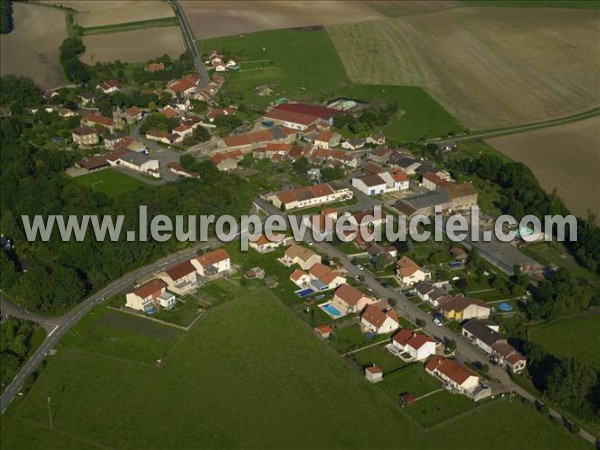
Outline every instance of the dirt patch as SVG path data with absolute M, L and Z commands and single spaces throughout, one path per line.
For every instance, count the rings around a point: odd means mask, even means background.
M 0 73 L 4 75 L 10 73 L 30 77 L 42 88 L 47 88 L 66 85 L 59 62 L 59 52 L 58 48 L 67 35 L 65 16 L 60 10 L 43 6 L 18 2 L 13 2 L 15 27 L 11 33 L 0 35 Z
M 174 16 L 174 10 L 168 3 L 157 0 L 138 0 L 136 1 L 126 0 L 50 0 L 42 3 L 52 4 L 56 4 L 73 9 L 77 12 L 75 19 L 76 23 L 83 27 L 92 27 L 157 19 Z
M 427 14 L 420 14 L 391 19 L 331 26 L 327 29 L 343 61 L 350 79 L 356 83 L 410 85 L 422 86 L 465 125 L 474 130 L 520 124 L 565 116 L 588 110 L 599 104 L 600 83 L 598 73 L 600 30 L 598 12 L 577 10 L 497 8 L 458 8 Z
M 81 58 L 84 63 L 91 64 L 119 60 L 126 62 L 142 62 L 151 58 L 167 54 L 172 57 L 177 57 L 186 50 L 180 27 L 164 27 L 162 28 L 154 28 L 115 33 L 86 36 L 82 39 L 86 47 L 86 51 Z
M 196 37 L 212 37 L 248 33 L 262 30 L 353 22 L 381 18 L 381 14 L 361 2 L 347 1 L 280 1 L 276 2 L 268 1 L 225 1 L 185 1 L 181 3 Z
M 508 156 L 525 164 L 532 169 L 543 188 L 549 192 L 555 189 L 568 208 L 577 215 L 587 217 L 587 209 L 592 209 L 596 216 L 600 216 L 600 205 L 598 201 L 600 194 L 600 116 L 581 121 L 519 134 L 486 140 L 492 146 Z

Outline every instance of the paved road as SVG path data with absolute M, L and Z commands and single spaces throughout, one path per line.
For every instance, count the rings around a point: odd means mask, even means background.
M 2 320 L 12 317 L 36 323 L 42 326 L 49 332 L 62 323 L 62 317 L 45 317 L 30 313 L 25 309 L 16 305 L 7 297 L 2 293 L 0 293 L 0 309 L 2 316 Z
M 354 265 L 345 253 L 336 247 L 326 242 L 317 242 L 307 233 L 305 240 L 311 244 L 316 249 L 325 254 L 330 258 L 337 258 L 351 276 L 361 275 L 368 290 L 380 299 L 396 299 L 394 308 L 398 314 L 415 323 L 419 318 L 426 323 L 422 328 L 427 333 L 443 341 L 454 340 L 457 345 L 455 355 L 458 360 L 465 362 L 479 362 L 486 363 L 489 357 L 485 352 L 472 344 L 463 336 L 455 333 L 446 327 L 435 325 L 430 315 L 420 309 L 412 303 L 402 294 L 395 289 L 383 287 L 372 273 L 366 269 L 360 270 Z M 515 383 L 504 369 L 497 366 L 490 365 L 488 375 L 504 387 L 507 391 L 516 393 L 532 402 L 538 401 L 535 397 Z M 262 199 L 257 199 L 255 203 L 264 211 L 270 214 L 281 214 L 281 211 Z M 592 444 L 596 444 L 596 439 L 588 432 L 581 430 L 579 435 Z M 551 409 L 550 414 L 560 420 L 563 420 L 559 413 Z
M 193 246 L 174 254 L 168 256 L 152 264 L 129 273 L 92 295 L 68 313 L 61 317 L 43 320 L 50 321 L 56 325 L 39 348 L 25 364 L 14 379 L 7 387 L 0 398 L 0 413 L 3 414 L 11 402 L 18 393 L 27 377 L 36 370 L 49 351 L 53 349 L 62 337 L 66 333 L 86 314 L 94 307 L 99 304 L 106 298 L 122 292 L 141 281 L 163 270 L 169 266 L 189 259 L 201 249 L 206 249 L 220 245 L 219 241 L 214 239 L 207 242 Z M 19 312 L 11 308 L 7 301 L 3 300 L 2 307 L 7 307 L 14 312 Z M 33 315 L 29 315 L 35 321 L 41 319 Z
M 177 0 L 168 0 L 171 5 L 174 9 L 176 15 L 179 19 L 184 36 L 191 51 L 195 65 L 198 71 L 200 78 L 198 86 L 201 88 L 206 86 L 209 83 L 210 79 L 202 60 L 200 52 L 199 52 L 195 42 L 193 33 L 190 27 L 184 12 Z

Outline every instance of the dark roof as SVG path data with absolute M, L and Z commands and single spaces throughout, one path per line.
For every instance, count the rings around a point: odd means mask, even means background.
M 463 325 L 463 329 L 467 331 L 489 346 L 493 345 L 499 341 L 504 340 L 503 336 L 489 327 L 490 321 L 470 320 Z
M 286 103 L 275 106 L 273 109 L 288 111 L 302 114 L 315 116 L 321 119 L 329 120 L 337 114 L 339 114 L 339 111 L 321 106 L 302 103 Z
M 144 163 L 148 161 L 152 160 L 152 158 L 142 153 L 134 152 L 130 152 L 120 157 L 121 160 L 129 162 L 138 166 L 140 166 Z

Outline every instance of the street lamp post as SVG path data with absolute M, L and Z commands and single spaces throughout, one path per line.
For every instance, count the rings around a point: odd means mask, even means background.
M 51 398 L 49 395 L 47 399 L 48 411 L 50 428 L 53 429 L 53 422 L 51 410 Z

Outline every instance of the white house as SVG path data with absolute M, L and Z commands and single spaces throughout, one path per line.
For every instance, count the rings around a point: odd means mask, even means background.
M 170 309 L 174 307 L 176 303 L 176 296 L 173 294 L 167 291 L 167 285 L 162 279 L 152 279 L 135 290 L 126 294 L 126 307 L 147 313 L 152 313 L 157 306 L 159 306 L 165 309 Z
M 227 252 L 222 249 L 218 249 L 203 254 L 191 260 L 191 262 L 200 276 L 213 276 L 228 270 L 231 268 L 230 258 Z
M 407 175 L 400 169 L 384 172 L 378 174 L 379 177 L 386 182 L 386 186 L 388 191 L 401 191 L 409 189 L 409 179 Z
M 390 308 L 386 301 L 381 301 L 367 306 L 361 315 L 361 325 L 364 331 L 379 334 L 389 333 L 397 329 L 399 325 L 397 316 L 394 310 Z
M 436 350 L 436 342 L 432 337 L 426 334 L 413 331 L 409 329 L 403 329 L 395 335 L 394 335 L 388 348 L 394 353 L 406 353 L 410 357 L 405 359 L 415 361 L 427 359 L 430 356 L 435 354 Z
M 462 335 L 466 337 L 474 344 L 489 354 L 493 354 L 493 346 L 498 342 L 507 342 L 499 332 L 499 325 L 492 321 L 471 319 L 467 321 L 462 327 Z
M 349 150 L 356 150 L 365 146 L 366 140 L 365 138 L 355 138 L 346 141 L 341 144 L 342 148 Z
M 402 286 L 410 286 L 430 278 L 430 274 L 426 272 L 415 262 L 411 259 L 405 256 L 397 261 L 397 266 L 396 277 Z
M 117 160 L 116 164 L 137 171 L 146 173 L 154 177 L 160 177 L 159 168 L 159 160 L 151 158 L 145 154 L 132 151 L 129 151 Z
M 480 383 L 480 379 L 477 374 L 458 362 L 454 360 L 435 355 L 429 360 L 425 366 L 426 371 L 432 375 L 437 377 L 443 381 L 450 388 L 471 398 L 476 401 L 491 396 L 491 390 Z
M 317 263 L 310 268 L 309 274 L 311 275 L 312 279 L 311 283 L 317 290 L 322 291 L 336 288 L 346 283 L 346 279 L 341 273 L 334 271 L 329 267 L 321 263 Z
M 380 177 L 380 175 L 370 175 L 365 177 L 357 178 L 352 178 L 352 186 L 356 188 L 362 192 L 368 195 L 374 195 L 381 194 L 385 193 L 387 188 L 387 184 L 385 180 Z
M 348 313 L 356 313 L 361 311 L 368 305 L 375 303 L 376 301 L 369 297 L 359 290 L 347 284 L 343 284 L 334 292 L 333 303 L 340 306 Z
M 308 287 L 312 280 L 313 279 L 310 274 L 300 269 L 295 269 L 290 276 L 290 280 L 295 283 L 298 287 L 303 288 Z
M 268 238 L 265 234 L 261 234 L 256 240 L 249 242 L 249 246 L 254 249 L 260 253 L 266 253 L 271 251 L 285 244 L 287 240 L 284 234 L 278 234 L 272 236 L 272 240 Z
M 188 293 L 198 286 L 198 282 L 197 273 L 195 268 L 190 261 L 186 261 L 170 267 L 160 274 L 159 276 L 163 281 L 167 283 L 169 290 L 181 295 Z
M 284 265 L 289 266 L 296 264 L 298 264 L 302 270 L 309 270 L 314 265 L 321 262 L 321 256 L 311 250 L 296 244 L 292 244 L 285 252 L 284 257 L 280 260 Z

